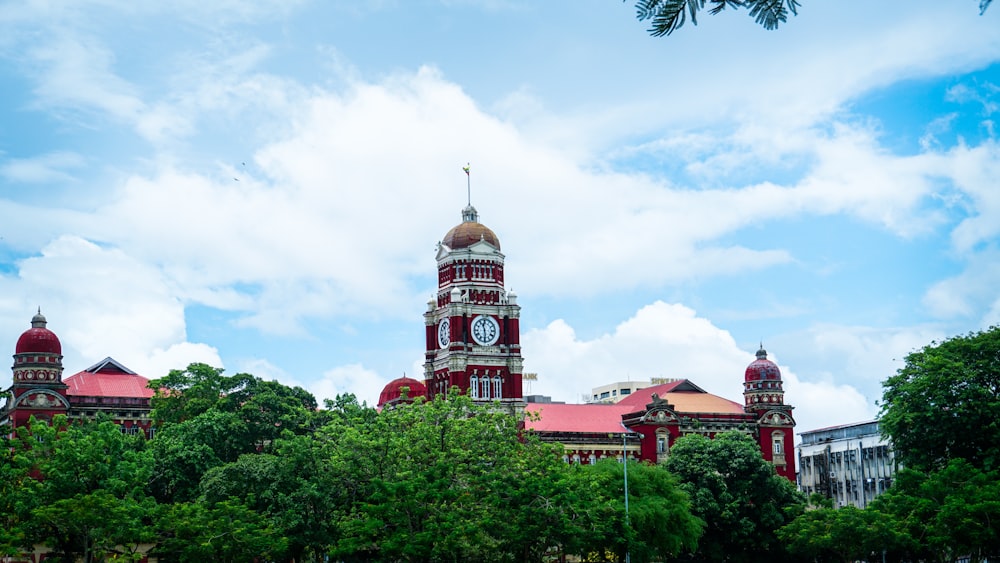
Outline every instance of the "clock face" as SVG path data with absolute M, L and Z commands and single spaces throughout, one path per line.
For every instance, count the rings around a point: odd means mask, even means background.
M 440 322 L 438 330 L 438 342 L 440 347 L 444 348 L 448 346 L 450 342 L 450 322 L 447 317 Z
M 475 318 L 472 322 L 471 328 L 473 337 L 476 342 L 481 345 L 491 345 L 495 343 L 499 336 L 499 324 L 493 317 L 482 315 Z

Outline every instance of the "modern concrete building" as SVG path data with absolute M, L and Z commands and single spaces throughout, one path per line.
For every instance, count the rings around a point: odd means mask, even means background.
M 877 496 L 889 488 L 898 469 L 890 444 L 880 434 L 878 420 L 812 430 L 800 433 L 801 443 L 796 446 L 799 470 L 797 481 L 799 489 L 806 494 L 818 493 L 833 500 L 837 507 L 852 505 L 863 509 Z
M 592 399 L 588 400 L 589 403 L 616 403 L 637 391 L 653 386 L 655 384 L 650 381 L 627 381 L 612 383 L 592 388 Z M 664 380 L 657 383 L 668 383 L 669 381 Z

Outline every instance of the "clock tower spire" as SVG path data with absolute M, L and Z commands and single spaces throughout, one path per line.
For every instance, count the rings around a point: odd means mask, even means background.
M 504 289 L 504 256 L 501 252 L 499 239 L 492 230 L 479 222 L 479 214 L 470 202 L 462 211 L 462 222 L 447 232 L 437 249 L 438 287 L 424 315 L 426 330 L 425 379 L 429 398 L 448 393 L 453 387 L 479 401 L 488 402 L 498 401 L 513 412 L 523 410 L 522 365 L 519 337 L 519 307 L 514 293 Z

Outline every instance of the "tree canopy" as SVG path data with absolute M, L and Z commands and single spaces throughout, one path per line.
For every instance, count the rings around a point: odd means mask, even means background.
M 690 495 L 693 513 L 705 522 L 705 529 L 692 560 L 698 561 L 772 562 L 783 560 L 784 549 L 774 532 L 801 512 L 806 500 L 788 480 L 778 475 L 771 464 L 764 459 L 757 444 L 751 436 L 737 432 L 724 432 L 711 439 L 702 435 L 689 435 L 679 438 L 671 449 L 665 467 L 680 479 L 681 487 Z
M 928 471 L 941 468 L 954 458 L 961 458 L 982 469 L 1000 469 L 1000 326 L 987 330 L 932 343 L 908 355 L 902 368 L 884 382 L 880 418 L 880 429 L 891 440 L 898 460 L 908 468 Z

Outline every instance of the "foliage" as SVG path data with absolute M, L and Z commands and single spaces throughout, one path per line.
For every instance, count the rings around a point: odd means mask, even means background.
M 249 374 L 242 373 L 231 376 L 222 375 L 224 370 L 199 363 L 192 363 L 184 370 L 171 370 L 167 376 L 150 382 L 149 387 L 157 391 L 151 401 L 153 418 L 159 426 L 180 423 L 212 411 L 235 414 L 246 425 L 245 438 L 257 447 L 261 447 L 287 429 L 297 433 L 303 433 L 310 429 L 317 406 L 315 398 L 307 391 L 299 387 L 289 387 L 274 381 L 266 381 Z
M 521 440 L 518 419 L 493 407 L 474 404 L 467 396 L 451 392 L 448 397 L 382 410 L 374 424 L 347 438 L 354 447 L 340 451 L 350 457 L 364 451 L 370 460 L 351 459 L 358 476 L 356 483 L 366 492 L 358 497 L 353 518 L 347 521 L 335 555 L 341 558 L 398 561 L 434 560 L 537 561 L 548 547 L 551 534 L 533 535 L 529 522 L 557 491 L 552 486 L 532 491 L 539 483 L 534 480 L 560 468 L 555 447 L 530 439 Z
M 152 456 L 141 437 L 124 435 L 116 424 L 107 420 L 70 425 L 64 415 L 59 415 L 49 424 L 32 420 L 29 426 L 16 429 L 16 438 L 9 443 L 12 454 L 10 472 L 19 479 L 18 487 L 13 490 L 12 512 L 6 515 L 19 545 L 7 547 L 29 548 L 36 544 L 48 545 L 61 558 L 71 560 L 78 556 L 86 563 L 103 560 L 105 556 L 124 548 L 126 554 L 135 555 L 139 544 L 150 539 L 148 517 L 154 503 L 143 492 L 151 474 Z
M 739 432 L 724 432 L 711 439 L 701 435 L 690 435 L 679 438 L 671 449 L 666 468 L 680 478 L 682 488 L 690 495 L 693 514 L 705 521 L 705 530 L 693 559 L 699 561 L 724 561 L 745 562 L 781 560 L 784 555 L 783 547 L 776 535 L 776 530 L 789 522 L 803 510 L 805 499 L 788 480 L 778 475 L 771 464 L 764 460 L 757 444 L 751 437 Z
M 697 14 L 708 6 L 709 13 L 714 16 L 728 8 L 736 10 L 746 8 L 750 16 L 754 18 L 756 23 L 768 30 L 774 30 L 781 24 L 785 23 L 789 14 L 796 15 L 800 2 L 796 0 L 635 0 L 636 17 L 640 21 L 651 20 L 651 27 L 647 30 L 654 38 L 669 35 L 684 25 L 689 17 L 692 24 L 697 25 Z M 980 0 L 979 8 L 981 16 L 986 11 L 992 0 Z
M 161 534 L 156 548 L 151 552 L 160 562 L 185 563 L 199 563 L 209 561 L 223 563 L 240 563 L 257 560 L 273 560 L 273 555 L 285 550 L 285 541 L 268 523 L 265 518 L 238 501 L 224 501 L 217 503 L 178 503 L 165 506 L 157 518 L 157 526 Z
M 708 3 L 710 15 L 715 15 L 728 8 L 735 9 L 746 8 L 758 24 L 769 30 L 773 30 L 786 21 L 789 13 L 796 15 L 799 4 L 798 0 L 637 0 L 635 4 L 638 21 L 651 20 L 650 34 L 656 37 L 669 35 L 684 25 L 689 16 L 692 24 L 697 25 L 697 15 Z
M 986 556 L 1000 555 L 1000 531 L 996 528 L 1000 519 L 1000 472 L 986 472 L 961 459 L 953 459 L 941 470 L 926 473 L 904 468 L 898 475 L 893 487 L 873 501 L 872 508 L 892 517 L 909 540 L 904 553 L 910 559 L 950 561 L 960 556 L 971 556 L 972 561 L 980 561 Z
M 906 356 L 904 367 L 883 383 L 883 397 L 880 416 L 880 429 L 891 439 L 897 458 L 904 466 L 920 470 L 931 470 L 943 467 L 953 458 L 965 459 L 975 466 L 986 469 L 1000 469 L 1000 328 L 994 327 L 986 331 L 955 337 L 939 343 L 935 342 Z
M 321 419 L 314 396 L 299 387 L 290 387 L 247 374 L 224 376 L 222 369 L 195 363 L 182 370 L 172 370 L 166 377 L 149 382 L 156 392 L 152 400 L 152 415 L 158 426 L 157 438 L 151 443 L 155 454 L 154 474 L 148 489 L 159 502 L 191 502 L 197 497 L 199 484 L 203 475 L 212 468 L 237 461 L 241 455 L 267 451 L 283 433 L 307 436 Z
M 59 560 L 137 560 L 139 543 L 154 544 L 151 554 L 163 561 L 453 561 L 542 562 L 569 555 L 619 561 L 628 553 L 638 561 L 662 560 L 694 549 L 702 523 L 691 515 L 688 497 L 661 466 L 630 464 L 630 511 L 625 518 L 622 465 L 610 461 L 596 466 L 570 466 L 561 460 L 561 445 L 543 442 L 502 404 L 482 405 L 459 393 L 378 411 L 358 403 L 353 396 L 338 397 L 317 414 L 313 401 L 296 390 L 243 375 L 227 378 L 216 368 L 194 364 L 157 382 L 156 418 L 161 421 L 152 441 L 125 435 L 109 420 L 69 425 L 65 416 L 17 430 L 16 438 L 5 441 L 0 469 L 0 553 L 13 555 L 38 543 L 50 545 Z
M 629 463 L 628 475 L 629 487 L 629 509 L 626 517 L 624 506 L 624 465 L 612 459 L 606 459 L 594 465 L 577 466 L 577 472 L 597 481 L 598 486 L 590 496 L 590 503 L 608 505 L 614 510 L 601 517 L 602 522 L 595 522 L 592 534 L 582 536 L 590 540 L 587 545 L 592 560 L 595 551 L 610 550 L 618 561 L 659 561 L 695 551 L 704 523 L 692 514 L 689 498 L 679 485 L 677 479 L 662 466 L 645 463 Z
M 888 514 L 869 509 L 863 510 L 853 506 L 846 506 L 839 509 L 825 507 L 807 511 L 777 531 L 779 538 L 786 543 L 789 552 L 803 560 L 822 562 L 848 563 L 861 560 L 873 561 L 879 559 L 883 551 L 901 551 L 908 537 L 898 530 L 895 520 Z

